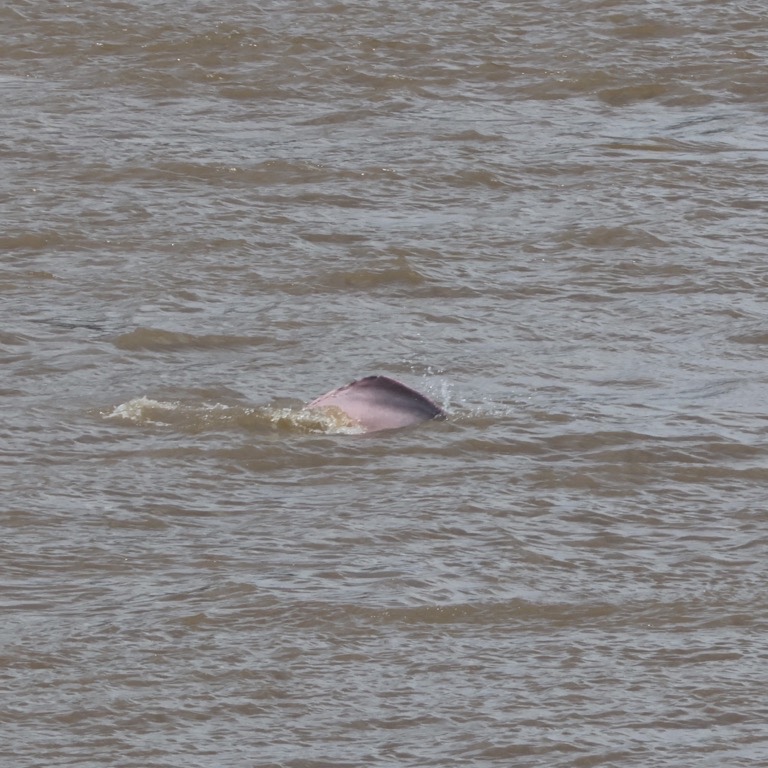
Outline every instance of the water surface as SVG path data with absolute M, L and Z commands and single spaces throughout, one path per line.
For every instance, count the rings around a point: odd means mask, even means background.
M 160 767 L 323 766 L 764 766 L 768 761 L 766 372 L 766 31 L 760 3 L 523 2 L 167 2 L 98 2 L 83 4 L 13 2 L 0 9 L 0 289 L 1 495 L 0 765 Z M 360 437 L 301 409 L 302 403 L 354 378 L 375 373 L 397 377 L 445 406 L 450 418 L 411 429 Z

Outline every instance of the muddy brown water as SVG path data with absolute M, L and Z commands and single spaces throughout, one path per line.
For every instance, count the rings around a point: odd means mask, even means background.
M 766 406 L 768 199 L 768 36 L 764 3 L 668 2 L 219 2 L 15 2 L 0 7 L 0 522 L 0 765 L 103 767 L 542 766 L 768 766 L 768 460 Z M 367 437 L 301 409 L 302 403 L 354 378 L 380 372 L 422 390 L 450 413 L 446 421 Z

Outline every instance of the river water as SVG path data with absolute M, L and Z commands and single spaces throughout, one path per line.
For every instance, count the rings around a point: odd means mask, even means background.
M 304 2 L 102 0 L 86 3 L 13 0 L 0 7 L 0 391 L 4 410 L 0 428 L 0 765 L 163 768 L 454 766 L 703 767 L 768 766 L 768 421 L 766 414 L 768 323 L 768 32 L 764 2 L 488 1 L 308 0 Z M 445 421 L 361 437 L 301 408 L 320 393 L 369 373 L 391 375 L 434 398 L 450 415 Z

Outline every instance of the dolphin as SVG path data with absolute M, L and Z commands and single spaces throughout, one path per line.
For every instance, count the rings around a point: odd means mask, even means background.
M 359 379 L 329 392 L 309 402 L 305 407 L 309 409 L 338 408 L 347 417 L 361 427 L 367 433 L 413 425 L 429 420 L 446 418 L 446 413 L 429 398 L 394 379 L 379 374 Z

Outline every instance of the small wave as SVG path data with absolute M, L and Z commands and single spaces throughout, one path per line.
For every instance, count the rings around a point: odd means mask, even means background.
M 330 291 L 367 291 L 389 286 L 417 287 L 425 283 L 425 277 L 403 260 L 392 265 L 376 269 L 361 268 L 330 272 L 318 280 L 314 286 L 319 285 Z
M 265 339 L 259 337 L 212 334 L 197 335 L 188 333 L 174 332 L 152 328 L 138 328 L 130 332 L 122 334 L 115 338 L 113 342 L 117 348 L 130 351 L 139 350 L 161 351 L 192 348 L 199 349 L 215 349 L 224 347 L 231 348 L 254 346 L 264 343 Z

